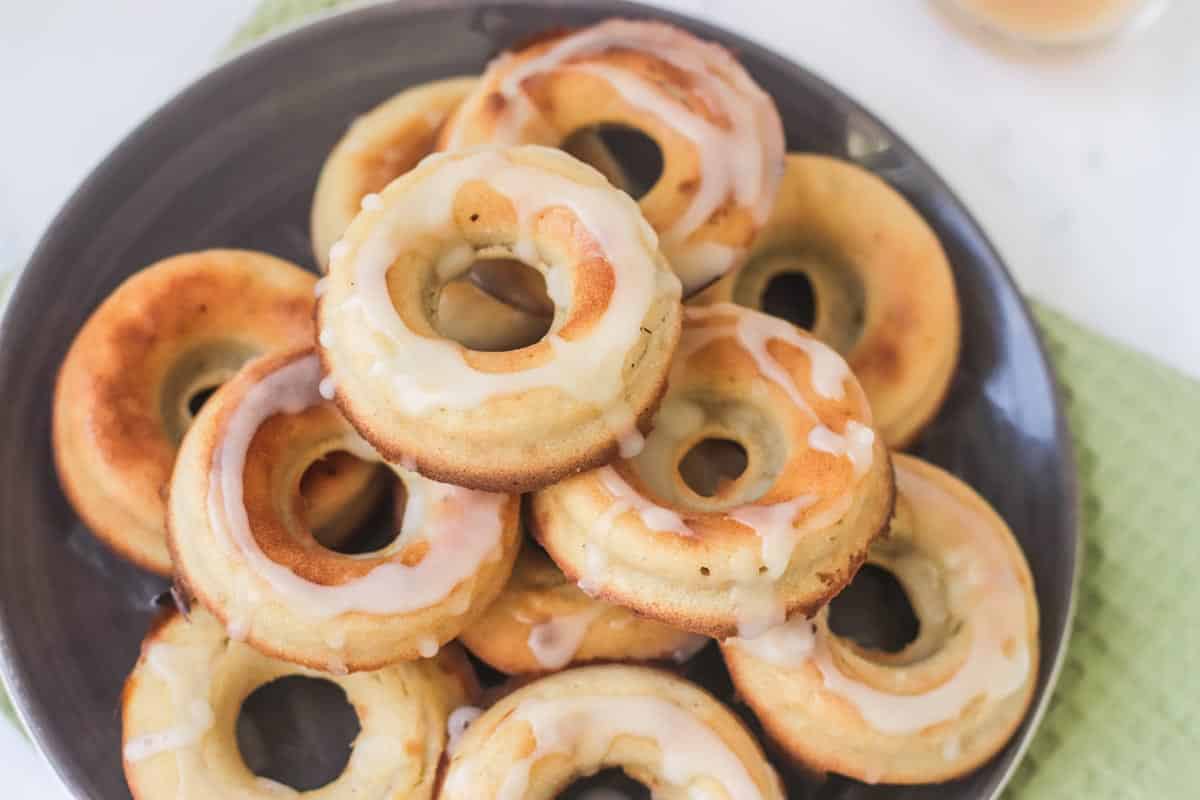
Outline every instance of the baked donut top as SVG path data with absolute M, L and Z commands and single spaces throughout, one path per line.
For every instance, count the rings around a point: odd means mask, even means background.
M 909 581 L 920 575 L 929 586 L 909 585 L 909 595 L 917 600 L 933 593 L 937 602 L 927 602 L 921 635 L 895 655 L 864 649 L 831 633 L 825 611 L 814 620 L 795 618 L 757 638 L 732 640 L 727 644 L 780 669 L 812 672 L 826 692 L 850 704 L 868 727 L 883 735 L 906 736 L 958 718 L 974 708 L 979 714 L 1016 693 L 1036 677 L 1037 609 L 1028 568 L 1012 534 L 992 509 L 971 490 L 942 471 L 912 457 L 896 455 L 897 509 L 892 535 L 876 547 L 902 546 L 907 562 L 924 561 L 902 575 Z M 946 760 L 956 760 L 958 744 L 948 737 Z M 940 636 L 923 628 L 944 627 Z
M 843 359 L 828 347 L 783 320 L 730 304 L 685 309 L 685 324 L 673 364 L 669 388 L 644 449 L 637 457 L 600 469 L 600 482 L 617 502 L 635 510 L 650 529 L 704 537 L 721 537 L 731 520 L 763 536 L 763 557 L 770 574 L 778 576 L 787 566 L 796 527 L 823 526 L 845 514 L 856 487 L 874 461 L 875 436 L 866 399 Z M 710 497 L 701 495 L 681 476 L 680 458 L 692 443 L 717 435 L 743 440 L 751 461 L 740 477 L 720 483 Z
M 565 153 L 548 148 L 529 146 L 432 155 L 380 195 L 369 195 L 341 245 L 334 248 L 329 283 L 321 286 L 319 341 L 335 382 L 350 349 L 364 348 L 373 360 L 366 381 L 393 407 L 414 418 L 447 409 L 475 410 L 493 399 L 546 388 L 599 408 L 627 452 L 641 445 L 631 410 L 623 401 L 630 364 L 655 333 L 644 326 L 653 309 L 664 304 L 678 308 L 679 284 L 657 251 L 658 238 L 629 197 L 613 189 L 600 174 Z M 541 265 L 556 313 L 548 335 L 530 346 L 507 352 L 476 352 L 435 332 L 420 292 L 395 298 L 392 288 L 398 270 L 433 268 L 432 285 L 465 272 L 478 257 L 486 257 L 498 248 L 529 264 Z M 339 340 L 361 322 L 365 335 L 351 344 Z
M 248 494 L 249 479 L 259 470 L 247 469 L 257 446 L 270 446 L 271 438 L 294 438 L 298 431 L 268 430 L 279 416 L 326 411 L 333 416 L 333 408 L 321 395 L 321 363 L 313 351 L 301 351 L 260 360 L 242 371 L 218 400 L 217 435 L 209 451 L 208 520 L 222 546 L 234 553 L 280 597 L 297 606 L 313 619 L 324 620 L 343 613 L 398 614 L 428 607 L 446 598 L 459 583 L 469 578 L 483 561 L 497 557 L 506 523 L 510 496 L 471 490 L 434 481 L 401 469 L 407 501 L 397 541 L 373 557 L 342 556 L 322 551 L 323 559 L 305 560 L 286 531 L 278 531 L 274 515 L 280 503 Z M 339 417 L 336 447 L 367 461 L 379 461 L 379 455 Z M 236 615 L 252 607 L 254 591 L 248 591 L 247 609 L 231 609 L 231 633 L 236 636 Z
M 698 290 L 737 264 L 755 231 L 768 218 L 782 171 L 784 148 L 783 126 L 773 101 L 723 46 L 701 40 L 680 28 L 656 21 L 612 19 L 500 56 L 489 65 L 474 93 L 466 100 L 442 131 L 441 148 L 450 150 L 482 144 L 560 143 L 563 136 L 550 133 L 549 110 L 558 111 L 559 99 L 535 98 L 537 84 L 565 74 L 583 75 L 606 84 L 623 105 L 666 129 L 655 136 L 666 151 L 670 140 L 679 141 L 694 152 L 698 167 L 693 175 L 676 175 L 670 164 L 665 165 L 664 176 L 641 201 L 649 219 L 663 235 L 663 248 L 688 293 Z M 694 236 L 699 229 L 732 206 L 747 211 L 754 225 L 744 230 L 745 242 L 721 241 L 722 236 Z M 589 104 L 593 100 L 575 90 L 576 103 Z M 584 111 L 575 122 L 587 122 Z

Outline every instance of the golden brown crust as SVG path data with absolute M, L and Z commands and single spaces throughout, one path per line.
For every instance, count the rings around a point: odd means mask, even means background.
M 830 350 L 785 324 L 728 304 L 689 317 L 655 429 L 638 457 L 565 480 L 533 494 L 531 531 L 568 577 L 586 586 L 600 598 L 671 626 L 721 639 L 765 623 L 778 614 L 813 614 L 851 580 L 875 537 L 885 530 L 895 501 L 889 454 L 881 439 L 866 428 L 871 413 L 851 374 Z M 678 466 L 697 443 L 721 438 L 741 444 L 747 460 L 744 470 L 710 496 L 701 496 L 687 482 Z M 841 397 L 816 390 L 834 376 L 842 376 Z M 821 443 L 820 435 L 841 435 L 845 453 Z
M 56 385 L 52 436 L 56 466 L 64 493 L 91 530 L 117 552 L 146 569 L 165 575 L 172 571 L 165 542 L 163 496 L 183 430 L 191 420 L 186 405 L 190 393 L 222 383 L 247 357 L 312 342 L 313 276 L 294 265 L 261 253 L 232 250 L 212 250 L 174 256 L 140 271 L 121 285 L 97 308 L 76 337 L 60 369 Z M 326 498 L 325 507 L 339 507 L 369 482 L 369 471 L 363 470 L 334 488 L 339 497 Z

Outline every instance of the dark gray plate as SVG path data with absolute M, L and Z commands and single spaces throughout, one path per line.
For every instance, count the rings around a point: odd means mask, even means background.
M 612 14 L 661 17 L 731 46 L 780 106 L 790 148 L 855 157 L 902 190 L 935 226 L 954 264 L 963 310 L 963 357 L 951 396 L 916 450 L 975 485 L 999 510 L 1020 538 L 1032 567 L 1041 604 L 1042 658 L 1037 710 L 1004 754 L 970 777 L 944 787 L 872 788 L 837 779 L 822 786 L 797 785 L 794 796 L 857 798 L 987 798 L 997 794 L 1032 732 L 1065 646 L 1078 564 L 1074 467 L 1053 377 L 1028 314 L 1000 259 L 966 209 L 924 161 L 873 116 L 840 92 L 782 57 L 718 28 L 672 14 L 618 2 L 468 4 L 411 0 L 402 4 L 367 7 L 296 29 L 222 66 L 177 97 L 134 132 L 85 182 L 51 226 L 18 286 L 3 324 L 0 375 L 6 398 L 0 422 L 0 525 L 0 628 L 4 678 L 28 727 L 64 782 L 80 798 L 127 798 L 120 763 L 118 697 L 164 583 L 119 561 L 98 545 L 76 519 L 58 487 L 52 464 L 49 429 L 53 376 L 73 336 L 101 299 L 137 268 L 179 251 L 218 246 L 257 248 L 311 264 L 306 230 L 311 193 L 322 159 L 353 117 L 403 87 L 438 77 L 475 72 L 503 46 L 549 26 L 582 24 Z

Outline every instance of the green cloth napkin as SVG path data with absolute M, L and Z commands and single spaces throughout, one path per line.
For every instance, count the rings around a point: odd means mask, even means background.
M 1051 706 L 1005 797 L 1013 800 L 1084 798 L 1091 800 L 1195 798 L 1200 792 L 1200 383 L 1080 326 L 1048 307 L 1034 302 L 1034 311 L 1060 379 L 1079 462 L 1086 544 L 1075 631 Z M 265 0 L 232 40 L 233 50 L 306 15 L 345 4 L 345 0 Z M 0 709 L 12 713 L 1 694 Z

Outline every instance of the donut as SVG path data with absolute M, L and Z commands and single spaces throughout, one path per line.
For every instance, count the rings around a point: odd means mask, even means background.
M 811 325 L 812 333 L 845 356 L 870 401 L 878 429 L 886 444 L 895 449 L 907 446 L 936 413 L 948 391 L 960 349 L 960 314 L 953 276 L 945 253 L 935 233 L 909 203 L 885 182 L 854 164 L 822 155 L 790 154 L 773 212 L 744 264 L 693 300 L 697 304 L 731 302 L 783 314 L 795 322 Z M 792 315 L 802 311 L 796 298 L 776 295 L 776 288 L 786 290 L 786 279 L 799 275 L 810 284 L 813 304 L 811 324 Z
M 318 179 L 311 210 L 311 239 L 316 260 L 323 270 L 327 269 L 331 251 L 358 212 L 363 197 L 380 191 L 393 180 L 411 169 L 434 149 L 438 132 L 450 114 L 470 92 L 478 80 L 473 77 L 457 77 L 424 83 L 402 91 L 356 119 L 325 160 Z
M 223 622 L 231 638 L 245 641 L 268 655 L 334 673 L 374 669 L 398 661 L 430 656 L 454 637 L 496 597 L 510 573 L 519 545 L 519 498 L 441 484 L 398 466 L 392 467 L 404 489 L 405 512 L 396 540 L 374 553 L 346 555 L 326 549 L 313 539 L 296 513 L 298 480 L 312 462 L 331 450 L 346 450 L 365 460 L 377 458 L 323 394 L 320 361 L 311 349 L 266 356 L 245 366 L 201 412 L 184 439 L 171 483 L 168 517 L 169 540 L 180 585 Z
M 77 334 L 58 373 L 53 409 L 53 450 L 61 487 L 83 522 L 113 550 L 143 568 L 165 576 L 173 570 L 166 544 L 164 497 L 179 443 L 193 416 L 192 403 L 230 378 L 244 362 L 259 354 L 313 343 L 314 276 L 293 264 L 262 253 L 236 250 L 210 250 L 174 256 L 153 264 L 128 278 L 96 309 Z M 356 524 L 381 487 L 376 469 L 339 456 L 332 474 L 314 478 L 307 494 L 309 523 L 335 541 Z
M 770 213 L 785 155 L 782 123 L 772 100 L 725 49 L 663 22 L 612 19 L 503 54 L 491 62 L 477 85 L 450 118 L 439 135 L 439 148 L 453 150 L 480 145 L 537 144 L 560 147 L 576 132 L 602 125 L 618 125 L 642 132 L 656 143 L 662 155 L 662 174 L 639 202 L 648 222 L 662 235 L 662 250 L 681 279 L 685 294 L 696 292 L 739 263 Z
M 330 153 L 322 168 L 312 203 L 311 226 L 314 255 L 322 270 L 327 270 L 330 254 L 361 207 L 362 197 L 381 191 L 393 180 L 408 171 L 433 151 L 437 133 L 450 113 L 477 82 L 470 76 L 427 82 L 401 92 L 356 119 Z M 549 325 L 543 314 L 529 313 L 488 295 L 487 284 L 474 285 L 463 279 L 446 285 L 439 300 L 438 312 L 439 330 L 445 335 L 475 350 L 496 351 L 515 349 L 538 340 Z M 578 151 L 617 174 L 615 162 L 595 136 L 579 142 Z M 502 283 L 509 284 L 512 274 L 504 272 Z
M 532 531 L 553 559 L 584 591 L 672 626 L 721 639 L 736 634 L 751 636 L 777 624 L 789 614 L 813 614 L 852 578 L 874 537 L 885 528 L 894 500 L 888 452 L 871 427 L 871 411 L 853 375 L 834 351 L 783 320 L 731 304 L 686 309 L 684 328 L 670 377 L 670 387 L 641 454 L 540 489 L 532 498 Z M 693 488 L 681 472 L 692 450 L 708 440 L 733 442 L 745 452 L 745 470 L 711 488 Z
M 699 687 L 663 671 L 637 666 L 609 665 L 576 668 L 541 678 L 502 698 L 469 725 L 452 755 L 438 800 L 518 800 L 556 797 L 575 780 L 607 768 L 619 768 L 649 788 L 655 797 L 720 797 L 732 800 L 784 800 L 783 786 L 758 745 L 735 715 Z
M 480 618 L 460 634 L 460 641 L 478 658 L 497 670 L 509 674 L 530 674 L 559 670 L 566 666 L 594 661 L 686 661 L 710 640 L 638 616 L 631 611 L 589 597 L 565 577 L 543 551 L 528 541 L 518 556 L 510 582 Z
M 794 758 L 815 770 L 835 772 L 872 783 L 910 784 L 940 782 L 962 776 L 994 756 L 1011 737 L 1029 708 L 1036 684 L 1038 656 L 1038 608 L 1029 569 L 1017 541 L 998 514 L 968 486 L 939 468 L 909 456 L 896 455 L 897 509 L 889 534 L 870 549 L 868 561 L 892 572 L 906 591 L 920 626 L 916 637 L 898 652 L 869 649 L 831 632 L 827 609 L 810 621 L 798 617 L 756 639 L 727 641 L 721 648 L 740 697 L 751 707 L 772 739 Z
M 123 761 L 127 783 L 135 800 L 175 800 L 179 798 L 237 798 L 241 800 L 271 800 L 297 794 L 289 788 L 251 772 L 244 762 L 234 733 L 242 702 L 260 686 L 291 676 L 327 679 L 343 690 L 361 725 L 344 772 L 316 794 L 325 799 L 433 800 L 437 767 L 447 742 L 446 723 L 451 710 L 475 699 L 478 689 L 471 666 L 460 649 L 452 645 L 430 659 L 396 665 L 375 672 L 333 677 L 268 657 L 238 641 L 231 641 L 218 621 L 199 608 L 186 619 L 173 612 L 153 627 L 143 643 L 141 655 L 126 682 L 121 702 Z
M 318 302 L 319 350 L 341 410 L 363 437 L 390 462 L 408 464 L 429 478 L 485 491 L 526 492 L 637 449 L 661 396 L 680 327 L 679 283 L 656 248 L 656 237 L 628 196 L 612 188 L 596 171 L 559 150 L 527 146 L 433 155 L 367 203 L 344 237 L 345 250 L 332 262 L 327 289 Z M 528 347 L 504 352 L 473 351 L 435 331 L 439 287 L 466 271 L 480 258 L 517 258 L 543 274 L 556 310 L 548 335 Z

